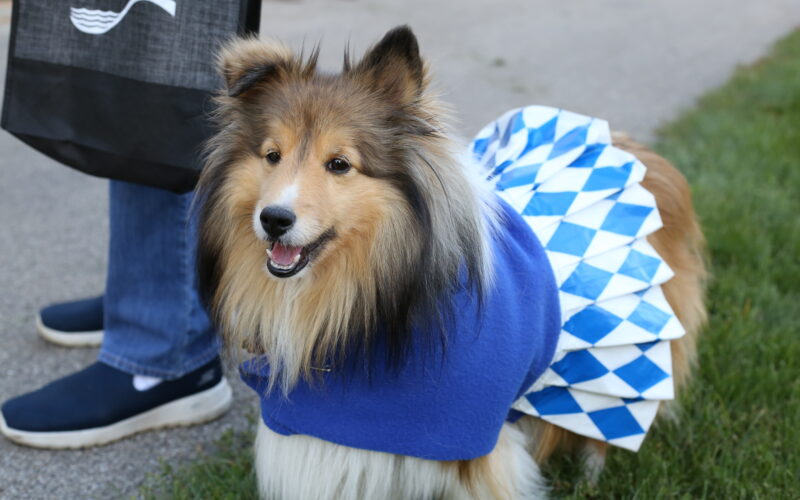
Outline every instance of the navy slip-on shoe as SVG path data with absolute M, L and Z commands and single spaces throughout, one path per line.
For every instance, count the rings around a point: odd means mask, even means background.
M 0 408 L 0 432 L 15 443 L 41 448 L 79 448 L 105 444 L 144 431 L 163 427 L 192 425 L 212 420 L 224 414 L 230 406 L 232 398 L 231 388 L 223 376 L 219 358 L 176 380 L 159 382 L 143 391 L 135 387 L 133 376 L 98 361 L 83 370 L 50 383 L 40 389 L 9 400 Z
M 43 338 L 55 344 L 72 347 L 81 346 L 98 346 L 102 344 L 104 326 L 103 321 L 103 296 L 50 305 L 44 308 L 39 313 L 36 323 L 38 331 Z

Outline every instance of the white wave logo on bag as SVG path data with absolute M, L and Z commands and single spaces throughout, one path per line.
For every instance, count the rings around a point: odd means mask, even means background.
M 70 20 L 75 27 L 82 32 L 94 35 L 100 35 L 106 33 L 117 25 L 127 14 L 134 5 L 140 2 L 147 2 L 152 3 L 160 7 L 173 17 L 175 16 L 176 6 L 175 0 L 129 0 L 123 9 L 119 12 L 70 7 Z

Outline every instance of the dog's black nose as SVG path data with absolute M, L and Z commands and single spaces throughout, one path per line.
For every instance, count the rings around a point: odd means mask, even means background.
M 262 226 L 269 237 L 276 239 L 288 231 L 293 225 L 296 219 L 295 214 L 290 210 L 286 208 L 278 206 L 268 206 L 263 209 L 260 214 L 260 219 Z

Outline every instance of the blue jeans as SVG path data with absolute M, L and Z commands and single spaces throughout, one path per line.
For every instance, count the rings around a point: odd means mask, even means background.
M 209 318 L 199 299 L 195 269 L 195 258 L 197 238 L 197 221 L 190 211 L 193 193 L 179 195 L 168 191 L 117 181 L 110 181 L 110 234 L 108 268 L 104 305 L 104 339 L 98 360 L 126 372 L 168 379 L 175 379 L 207 363 L 218 355 L 218 344 Z

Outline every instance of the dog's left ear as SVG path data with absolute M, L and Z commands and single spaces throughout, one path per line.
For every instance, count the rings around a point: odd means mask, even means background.
M 374 46 L 365 54 L 363 58 L 351 72 L 364 79 L 376 90 L 384 92 L 387 97 L 398 104 L 408 104 L 420 96 L 425 86 L 425 66 L 420 54 L 417 40 L 413 32 L 408 26 L 404 25 L 391 30 Z M 350 73 L 349 65 L 345 63 L 345 72 Z

